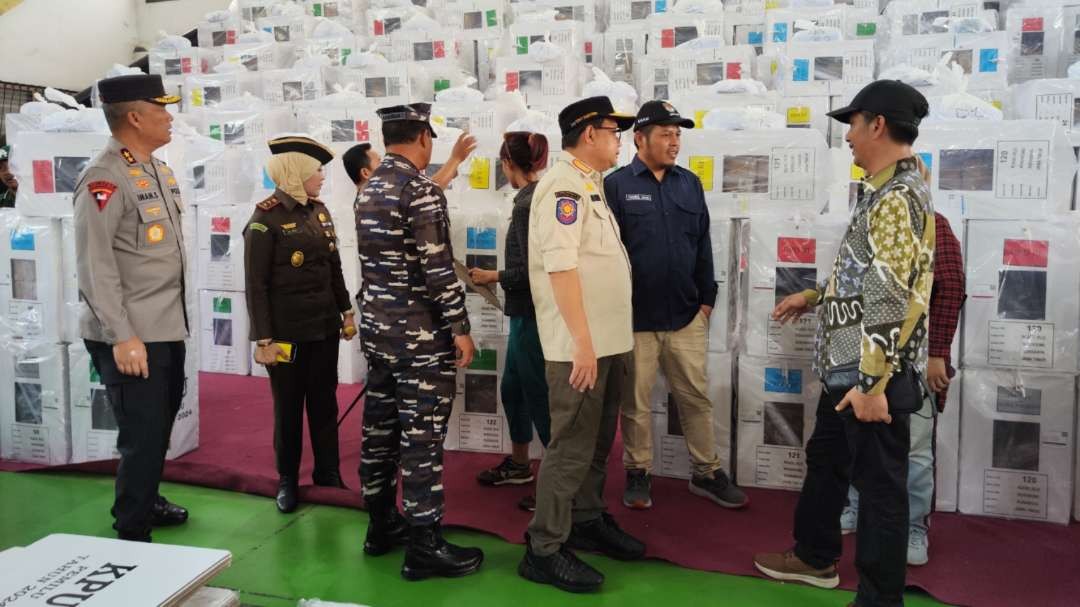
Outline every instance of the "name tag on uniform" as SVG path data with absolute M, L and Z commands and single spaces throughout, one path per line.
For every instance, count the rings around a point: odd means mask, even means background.
M 626 201 L 641 201 L 652 202 L 652 194 L 628 194 L 624 197 Z

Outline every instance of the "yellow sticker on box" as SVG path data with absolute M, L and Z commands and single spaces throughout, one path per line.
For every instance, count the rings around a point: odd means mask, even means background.
M 487 158 L 474 158 L 471 164 L 469 176 L 469 181 L 471 189 L 485 190 L 490 188 L 490 160 Z
M 811 116 L 811 109 L 807 106 L 796 106 L 787 108 L 787 125 L 796 125 L 809 124 Z
M 703 122 L 706 112 L 705 110 L 696 110 L 694 116 L 695 128 L 703 128 Z
M 992 106 L 999 110 L 1003 110 L 1003 105 L 1002 101 L 998 100 L 994 100 L 990 102 Z
M 714 157 L 710 156 L 691 156 L 689 159 L 689 168 L 700 180 L 705 191 L 713 191 L 714 161 Z

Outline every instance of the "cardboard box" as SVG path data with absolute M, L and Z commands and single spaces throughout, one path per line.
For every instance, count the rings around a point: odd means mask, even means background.
M 16 340 L 8 340 L 0 350 L 0 389 L 14 398 L 0 398 L 0 458 L 46 465 L 60 465 L 69 463 L 71 455 L 70 414 L 67 378 L 67 353 L 64 345 Z
M 736 482 L 741 486 L 782 489 L 800 491 L 805 476 L 806 468 L 804 447 L 813 432 L 820 389 L 820 383 L 812 372 L 808 362 L 791 359 L 765 359 L 740 356 L 738 362 L 738 388 L 736 440 Z
M 829 155 L 825 140 L 820 133 L 806 129 L 747 130 L 743 131 L 715 131 L 707 129 L 695 129 L 684 131 L 678 164 L 692 171 L 700 178 L 711 212 L 720 212 L 733 217 L 744 216 L 757 212 L 783 210 L 789 212 L 799 210 L 807 214 L 819 213 L 828 202 L 828 166 Z
M 109 139 L 108 133 L 76 133 L 23 131 L 13 137 L 10 164 L 20 185 L 15 206 L 23 216 L 46 217 L 72 216 L 74 191 L 79 182 L 79 178 L 92 159 L 105 149 Z
M 969 514 L 1038 520 L 1064 524 L 1068 522 L 1073 491 L 1073 460 L 1075 448 L 1076 408 L 1075 376 L 1068 374 L 1042 374 L 967 368 L 963 380 L 964 415 L 962 421 L 960 464 L 960 512 Z
M 964 366 L 1018 367 L 1027 369 L 1073 373 L 1077 370 L 1080 341 L 1080 308 L 1076 295 L 1080 290 L 1080 277 L 1074 269 L 1080 256 L 1076 222 L 1060 217 L 1051 222 L 1029 221 L 970 220 L 967 225 L 965 262 L 968 299 L 965 305 L 963 355 Z
M 198 207 L 198 218 L 197 237 L 198 251 L 196 261 L 198 269 L 197 278 L 198 282 L 193 287 L 199 289 L 234 291 L 245 291 L 244 242 L 243 231 L 254 211 L 251 205 L 227 205 L 222 206 Z
M 813 288 L 830 275 L 848 223 L 844 215 L 791 216 L 778 215 L 756 216 L 750 220 L 749 259 L 749 280 L 745 348 L 747 354 L 758 357 L 791 356 L 809 358 L 813 356 L 815 335 L 819 320 L 815 313 L 804 314 L 800 319 L 782 326 L 771 318 L 771 312 L 779 302 L 789 295 Z
M 37 217 L 14 217 L 9 214 L 7 222 L 0 222 L 0 321 L 10 335 L 28 340 L 51 343 L 61 342 L 64 332 L 64 274 L 62 270 L 61 227 L 60 220 Z
M 202 290 L 200 294 L 200 371 L 244 375 L 249 374 L 251 362 L 249 331 L 249 321 L 244 293 L 220 291 Z
M 658 403 L 664 406 L 653 412 L 653 476 L 687 479 L 691 478 L 693 470 L 684 434 L 679 417 L 679 409 L 670 393 Z M 712 412 L 715 447 L 724 471 L 731 472 L 731 466 L 733 390 L 732 385 L 732 354 L 709 352 L 706 358 L 706 369 L 708 380 L 707 395 L 713 406 Z

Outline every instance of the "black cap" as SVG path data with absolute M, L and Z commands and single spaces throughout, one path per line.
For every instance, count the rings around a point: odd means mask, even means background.
M 929 109 L 928 103 L 924 96 L 912 86 L 897 80 L 878 80 L 867 85 L 859 91 L 847 106 L 827 113 L 827 115 L 843 123 L 850 123 L 851 117 L 856 112 L 865 111 L 885 117 L 888 122 L 902 123 L 917 128 L 921 119 L 927 116 Z
M 322 165 L 326 164 L 334 158 L 334 153 L 328 148 L 309 137 L 300 135 L 289 135 L 272 139 L 267 143 L 273 155 L 291 152 L 297 152 L 314 158 Z
M 409 121 L 422 122 L 428 125 L 430 131 L 433 138 L 438 137 L 429 122 L 431 111 L 431 104 L 427 103 L 412 103 L 412 104 L 392 106 L 378 109 L 376 113 L 384 124 L 389 122 L 404 121 Z
M 117 103 L 135 101 L 146 101 L 163 105 L 179 103 L 181 99 L 178 95 L 167 95 L 160 75 L 132 74 L 103 79 L 98 82 L 98 90 L 102 103 Z
M 633 127 L 635 132 L 649 125 L 675 125 L 685 128 L 693 128 L 695 125 L 694 121 L 681 116 L 672 104 L 663 100 L 653 100 L 643 104 L 639 110 Z
M 609 118 L 615 121 L 619 130 L 625 131 L 632 127 L 635 119 L 632 115 L 616 112 L 608 96 L 594 96 L 577 101 L 565 107 L 560 113 L 558 119 L 561 132 L 564 136 L 585 121 L 596 117 Z

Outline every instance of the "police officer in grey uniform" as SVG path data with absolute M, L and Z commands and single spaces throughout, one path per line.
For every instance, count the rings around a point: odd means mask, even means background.
M 86 304 L 80 319 L 81 335 L 105 386 L 119 429 L 117 448 L 120 454 L 113 513 L 119 539 L 150 542 L 152 525 L 180 524 L 187 520 L 188 511 L 167 501 L 157 492 L 171 433 L 184 391 L 185 340 L 190 328 L 185 306 L 184 247 L 181 225 L 182 204 L 177 180 L 168 166 L 151 156 L 154 151 L 170 142 L 171 117 L 165 105 L 179 102 L 180 97 L 166 95 L 160 76 L 139 75 L 103 79 L 98 85 L 107 122 L 113 135 L 105 149 L 91 162 L 75 188 L 74 217 L 79 292 Z
M 456 387 L 456 369 L 470 364 L 474 350 L 465 304 L 465 293 L 454 272 L 447 205 L 442 189 L 422 173 L 431 160 L 434 132 L 429 123 L 430 104 L 419 103 L 379 109 L 387 153 L 354 203 L 362 274 L 360 332 L 369 367 L 367 398 L 364 409 L 360 472 L 365 502 L 371 516 L 364 551 L 373 556 L 387 553 L 397 545 L 407 544 L 402 576 L 411 580 L 434 576 L 456 577 L 477 571 L 484 557 L 480 549 L 456 547 L 442 539 L 443 490 L 442 473 L 443 440 Z M 396 507 L 398 465 L 402 472 L 404 519 Z

